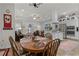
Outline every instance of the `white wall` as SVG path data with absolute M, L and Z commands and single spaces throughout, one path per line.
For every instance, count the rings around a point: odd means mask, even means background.
M 15 38 L 14 31 L 14 11 L 15 13 L 14 8 L 14 4 L 0 4 L 0 49 L 6 48 L 10 47 L 9 40 L 9 36 L 13 36 L 11 37 Z M 3 21 L 3 14 L 4 14 L 6 9 L 9 9 L 11 11 L 12 17 L 12 26 L 13 30 L 3 30 L 3 24 L 4 26 Z

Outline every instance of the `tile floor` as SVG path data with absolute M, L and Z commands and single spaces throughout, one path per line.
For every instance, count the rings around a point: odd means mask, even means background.
M 59 56 L 79 56 L 79 41 L 73 40 L 64 39 L 66 40 L 62 41 L 59 47 L 57 54 Z

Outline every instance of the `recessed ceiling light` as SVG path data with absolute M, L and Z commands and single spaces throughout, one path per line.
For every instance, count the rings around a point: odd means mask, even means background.
M 24 12 L 24 9 L 20 10 L 23 12 Z
M 36 20 L 35 16 L 33 19 Z

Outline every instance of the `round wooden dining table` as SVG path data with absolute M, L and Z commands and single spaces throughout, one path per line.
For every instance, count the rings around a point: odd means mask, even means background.
M 34 46 L 36 45 L 38 41 L 27 40 L 23 40 L 25 41 L 21 42 L 22 47 L 25 49 L 27 50 L 25 51 L 28 51 L 32 53 L 36 53 L 34 54 L 38 53 L 43 52 L 45 45 L 42 47 L 38 47 Z M 47 42 L 47 40 L 43 40 L 44 42 Z M 46 44 L 47 43 L 45 43 L 45 44 Z

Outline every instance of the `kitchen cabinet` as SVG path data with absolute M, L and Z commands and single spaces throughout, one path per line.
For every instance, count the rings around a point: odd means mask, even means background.
M 63 40 L 63 33 L 58 31 L 56 32 L 52 32 L 52 35 L 53 39 L 60 38 L 58 39 Z

